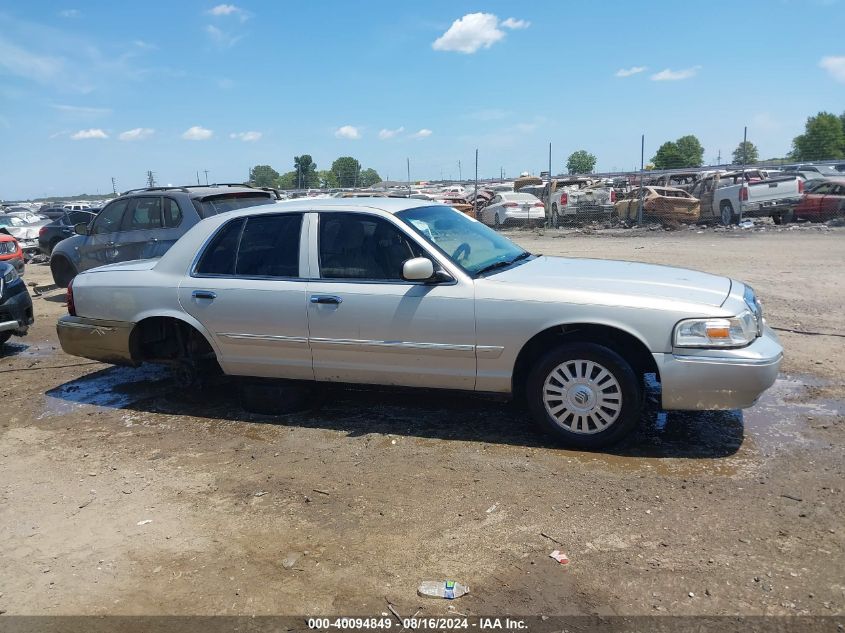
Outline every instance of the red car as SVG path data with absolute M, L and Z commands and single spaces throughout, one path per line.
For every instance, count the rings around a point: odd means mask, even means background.
M 19 244 L 16 239 L 4 231 L 0 231 L 0 262 L 5 262 L 13 265 L 19 274 L 23 274 L 24 270 L 24 263 L 23 252 Z
M 806 189 L 802 197 L 794 210 L 795 218 L 822 222 L 845 215 L 845 178 L 831 178 L 816 181 Z

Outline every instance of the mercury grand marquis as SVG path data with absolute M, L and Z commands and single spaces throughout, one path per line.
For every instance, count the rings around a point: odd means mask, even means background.
M 501 393 L 524 399 L 534 419 L 570 447 L 598 448 L 618 441 L 637 426 L 646 374 L 655 374 L 661 386 L 662 407 L 668 411 L 749 408 L 776 379 L 783 349 L 763 318 L 761 304 L 750 286 L 728 278 L 680 268 L 619 261 L 542 256 L 528 252 L 485 225 L 446 206 L 424 200 L 383 198 L 297 200 L 220 214 L 197 223 L 162 258 L 107 265 L 78 274 L 68 291 L 68 311 L 57 324 L 61 346 L 69 354 L 116 364 L 170 363 L 190 373 L 204 362 L 216 363 L 228 375 L 298 380 L 389 385 Z

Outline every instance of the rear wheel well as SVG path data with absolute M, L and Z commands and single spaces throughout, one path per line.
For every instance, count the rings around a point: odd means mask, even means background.
M 137 323 L 133 329 L 130 339 L 130 347 L 132 359 L 137 362 L 154 362 L 167 363 L 171 362 L 216 360 L 215 352 L 205 336 L 190 324 L 173 317 L 149 317 Z
M 532 337 L 522 348 L 516 359 L 512 380 L 512 391 L 515 398 L 521 398 L 524 394 L 525 381 L 531 370 L 532 363 L 550 349 L 564 343 L 593 343 L 607 347 L 621 356 L 628 362 L 639 379 L 649 373 L 655 373 L 659 381 L 659 372 L 653 356 L 647 346 L 638 338 L 622 330 L 609 326 L 583 323 L 561 325 L 546 329 Z
M 50 258 L 50 269 L 55 283 L 60 287 L 67 287 L 68 283 L 76 276 L 77 272 L 73 264 L 64 255 L 57 255 Z

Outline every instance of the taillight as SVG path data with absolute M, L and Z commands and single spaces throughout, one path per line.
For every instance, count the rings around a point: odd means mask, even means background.
M 66 300 L 68 313 L 71 316 L 77 316 L 75 306 L 73 292 L 73 279 L 68 283 L 67 290 Z
M 47 228 L 46 226 L 42 226 L 39 231 L 39 237 L 41 237 L 47 232 Z
M 560 198 L 560 202 L 561 206 L 564 206 L 568 204 L 568 197 L 567 193 L 562 193 Z
M 611 190 L 610 195 L 610 202 L 615 203 L 617 200 L 617 195 L 615 190 Z
M 804 185 L 804 181 L 800 179 L 798 179 L 798 193 L 804 193 L 805 186 Z
M 748 190 L 747 186 L 743 186 L 740 190 L 739 195 L 739 200 L 742 201 L 747 201 L 748 199 Z
M 544 208 L 545 206 L 543 202 L 539 201 L 533 204 L 533 207 L 537 207 Z
M 508 202 L 503 204 L 504 207 L 514 208 L 519 206 L 517 203 L 513 202 Z

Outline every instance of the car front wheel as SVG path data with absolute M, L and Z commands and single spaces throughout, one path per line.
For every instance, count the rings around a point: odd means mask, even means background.
M 576 448 L 593 449 L 602 448 L 618 442 L 635 428 L 640 416 L 642 394 L 636 375 L 627 361 L 609 348 L 591 343 L 570 343 L 554 348 L 542 357 L 529 374 L 526 391 L 529 407 L 534 418 L 541 428 L 554 434 L 564 445 Z

